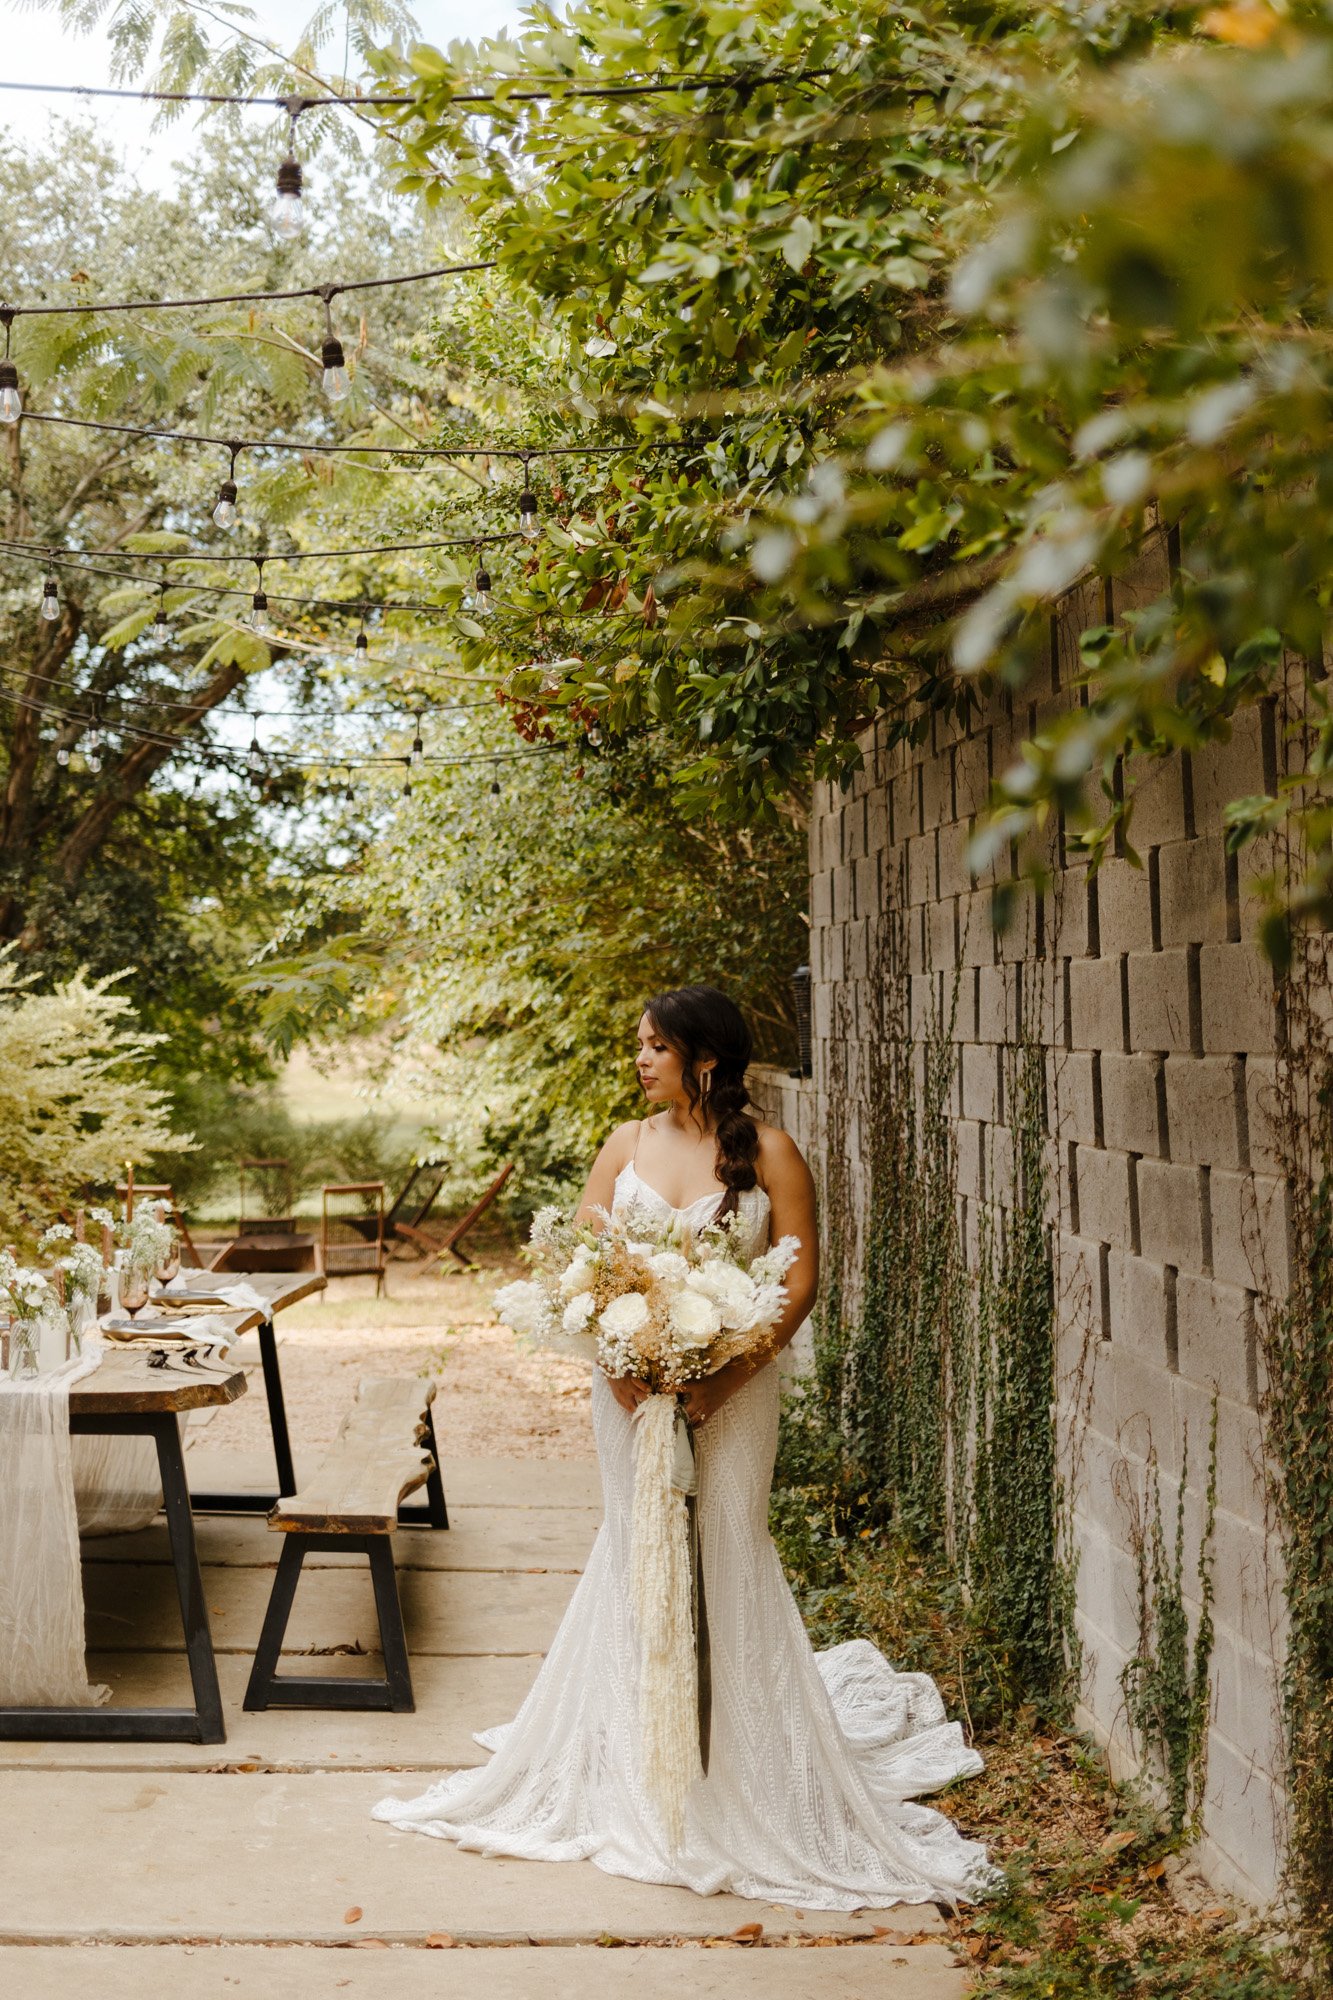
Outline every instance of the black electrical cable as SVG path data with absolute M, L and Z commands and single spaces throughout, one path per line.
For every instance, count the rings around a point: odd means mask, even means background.
M 354 280 L 266 293 L 247 292 L 165 300 L 136 299 L 106 302 L 94 301 L 71 305 L 24 305 L 0 304 L 0 324 L 23 317 L 171 310 L 226 304 L 267 303 L 312 299 L 325 302 L 344 293 L 424 282 L 441 277 L 467 274 L 496 268 L 495 260 L 485 260 L 372 279 Z
M 121 549 L 80 550 L 73 553 L 82 557 L 164 563 L 222 562 L 226 563 L 274 565 L 313 560 L 330 560 L 348 556 L 368 556 L 442 548 L 495 546 L 523 539 L 517 532 L 480 536 L 441 538 L 324 550 L 276 552 L 158 552 Z M 45 545 L 8 538 L 0 538 L 0 548 L 44 560 L 53 552 Z
M 270 602 L 300 605 L 361 616 L 369 609 L 380 611 L 408 611 L 419 614 L 453 616 L 452 607 L 415 600 L 354 598 L 338 599 L 269 592 Z M 33 554 L 30 545 L 10 543 L 0 537 L 0 554 L 9 553 L 20 559 L 80 573 L 100 576 L 124 584 L 141 584 L 144 580 L 135 575 L 43 549 L 40 554 Z M 171 587 L 202 595 L 217 597 L 239 596 L 248 598 L 253 594 L 250 585 L 212 585 L 190 579 Z M 252 558 L 238 556 L 237 562 L 256 560 Z
M 617 99 L 641 96 L 687 94 L 700 89 L 748 93 L 763 87 L 826 80 L 841 72 L 822 69 L 786 71 L 744 70 L 727 75 L 683 72 L 672 78 L 642 79 L 602 85 L 571 78 L 534 79 L 525 87 L 512 89 L 508 78 L 502 91 L 456 92 L 449 101 L 455 105 L 558 100 L 564 97 Z M 414 95 L 348 96 L 332 93 L 317 96 L 293 92 L 275 96 L 161 91 L 0 80 L 0 90 L 134 100 L 151 103 L 190 103 L 271 108 L 289 111 L 339 106 L 357 111 L 410 108 L 419 101 Z
M 242 438 L 33 412 L 25 409 L 19 422 L 55 425 L 196 444 L 236 453 L 267 450 L 320 455 L 350 455 L 368 452 L 409 457 L 446 459 L 492 457 L 522 461 L 559 457 L 633 455 L 642 450 L 687 449 L 693 440 L 639 440 L 621 445 L 490 446 L 486 445 L 449 447 L 388 443 L 332 444 L 277 438 Z

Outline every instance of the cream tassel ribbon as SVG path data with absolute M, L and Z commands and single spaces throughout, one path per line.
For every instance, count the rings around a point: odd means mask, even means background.
M 657 1394 L 644 1399 L 637 1417 L 638 1444 L 631 1530 L 631 1597 L 640 1648 L 640 1723 L 644 1784 L 658 1808 L 670 1845 L 676 1849 L 682 1841 L 686 1800 L 692 1784 L 702 1775 L 699 1736 L 697 1660 L 693 1600 L 693 1575 L 686 1492 L 676 1482 L 684 1473 L 677 1459 L 678 1404 L 675 1395 Z M 690 1457 L 688 1436 L 684 1456 Z

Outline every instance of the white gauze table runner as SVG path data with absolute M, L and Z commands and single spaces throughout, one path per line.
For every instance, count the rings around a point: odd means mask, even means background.
M 84 1607 L 69 1425 L 70 1387 L 100 1366 L 101 1344 L 94 1339 L 85 1344 L 83 1353 L 52 1373 L 19 1381 L 0 1376 L 0 1705 L 95 1706 L 108 1699 L 109 1689 L 90 1685 L 85 1668 Z

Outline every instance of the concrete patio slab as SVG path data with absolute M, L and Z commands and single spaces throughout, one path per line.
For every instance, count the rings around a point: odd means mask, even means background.
M 399 1590 L 411 1654 L 492 1655 L 541 1653 L 549 1645 L 577 1579 L 561 1573 L 520 1574 L 491 1571 L 430 1571 L 409 1568 L 399 1572 Z M 183 1641 L 173 1573 L 163 1565 L 87 1564 L 84 1573 L 86 1636 L 91 1651 L 180 1651 Z M 312 1569 L 298 1587 L 284 1650 L 296 1654 L 334 1647 L 378 1648 L 378 1625 L 368 1565 Z M 268 1570 L 209 1566 L 202 1572 L 215 1649 L 254 1654 L 273 1581 Z
M 5 1891 L 0 1942 L 97 1940 L 347 1943 L 353 1927 L 357 1936 L 415 1943 L 440 1930 L 463 1942 L 518 1944 L 724 1935 L 749 1922 L 762 1921 L 768 1936 L 872 1935 L 876 1923 L 938 1931 L 942 1921 L 930 1905 L 871 1915 L 807 1913 L 731 1896 L 712 1897 L 610 1877 L 590 1864 L 526 1863 L 462 1852 L 451 1843 L 396 1831 L 369 1819 L 370 1807 L 387 1792 L 411 1793 L 412 1781 L 393 1783 L 380 1774 L 287 1775 L 122 1774 L 12 1771 L 5 1777 Z
M 526 1695 L 541 1661 L 538 1655 L 456 1659 L 420 1654 L 412 1661 L 416 1713 L 274 1709 L 248 1715 L 242 1705 L 251 1663 L 245 1654 L 220 1655 L 218 1665 L 228 1739 L 224 1745 L 109 1743 L 0 1742 L 0 1774 L 17 1769 L 204 1772 L 246 1762 L 281 1770 L 411 1769 L 429 1778 L 446 1769 L 485 1763 L 489 1754 L 473 1741 L 472 1731 L 512 1718 Z M 112 1706 L 170 1706 L 189 1702 L 189 1678 L 183 1653 L 92 1655 L 88 1663 L 91 1679 L 112 1686 Z M 354 1675 L 383 1672 L 379 1655 L 333 1657 L 308 1663 L 312 1671 Z
M 0 1948 L 0 1988 L 34 2000 L 70 2000 L 92 1989 L 103 2000 L 253 2000 L 328 2000 L 337 1992 L 352 2000 L 439 2000 L 443 1991 L 453 2000 L 622 2000 L 627 1990 L 638 2000 L 675 2000 L 685 1986 L 694 2000 L 962 2000 L 969 1982 L 947 1945 L 930 1942 L 904 1948 L 880 1942 L 816 1953 L 800 1949 L 736 1950 L 571 1947 L 563 1949 L 456 1950 L 447 1959 L 426 1948 L 294 1950 L 254 1946 L 76 1947 Z
M 574 1572 L 581 1570 L 601 1519 L 599 1510 L 568 1507 L 551 1510 L 457 1506 L 451 1510 L 449 1531 L 401 1530 L 395 1542 L 395 1560 L 399 1568 L 530 1571 L 540 1569 Z M 201 1562 L 210 1566 L 275 1567 L 282 1542 L 261 1516 L 197 1515 L 195 1529 Z M 81 1547 L 85 1563 L 121 1562 L 165 1565 L 171 1560 L 165 1526 L 161 1520 L 136 1534 L 86 1540 Z M 357 1558 L 315 1553 L 306 1559 L 310 1567 L 347 1565 Z

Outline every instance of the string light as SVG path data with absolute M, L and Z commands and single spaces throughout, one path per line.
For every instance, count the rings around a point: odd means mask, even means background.
M 343 347 L 333 328 L 331 312 L 331 303 L 339 288 L 332 286 L 322 288 L 326 326 L 321 355 L 323 392 L 335 407 L 347 398 L 350 388 Z
M 234 441 L 228 444 L 230 459 L 228 473 L 220 485 L 217 500 L 212 512 L 212 518 L 216 526 L 225 531 L 230 529 L 235 525 L 238 515 L 237 500 L 238 490 L 235 476 L 237 459 L 241 446 Z
M 490 611 L 492 603 L 492 579 L 485 566 L 481 565 L 477 569 L 474 580 L 473 607 L 483 617 Z
M 165 605 L 165 593 L 166 585 L 164 581 L 159 586 L 159 595 L 157 609 L 155 614 L 154 623 L 159 628 L 167 626 L 169 621 Z
M 40 606 L 40 617 L 47 622 L 56 622 L 60 616 L 60 605 L 58 581 L 53 571 L 48 571 L 43 586 L 43 591 Z
M 410 798 L 412 794 L 411 771 L 412 764 L 416 759 L 404 760 L 407 767 L 408 774 L 405 779 L 402 789 L 402 796 L 406 798 Z
M 304 217 L 302 198 L 303 188 L 302 167 L 295 157 L 296 124 L 300 113 L 305 107 L 304 99 L 294 97 L 285 101 L 289 119 L 288 153 L 277 169 L 275 196 L 270 211 L 274 232 L 286 242 L 293 242 L 302 232 Z
M 252 739 L 247 755 L 247 768 L 251 774 L 261 773 L 266 766 L 259 738 L 257 717 L 252 725 Z
M 0 422 L 9 425 L 18 424 L 23 412 L 17 368 L 10 356 L 11 332 L 15 311 L 6 306 L 0 309 L 0 318 L 5 330 L 5 354 L 0 360 Z
M 355 639 L 355 651 L 358 656 L 365 656 L 368 651 L 368 638 L 365 626 L 365 615 L 363 610 L 360 626 Z
M 422 718 L 422 713 L 418 712 L 415 718 L 416 728 L 411 748 L 410 761 L 410 767 L 420 767 L 424 760 L 424 744 L 421 732 Z
M 525 454 L 522 461 L 524 485 L 519 497 L 519 530 L 524 539 L 535 542 L 540 533 L 537 497 L 531 488 L 529 471 L 530 461 L 529 455 Z
M 269 626 L 269 613 L 268 598 L 263 588 L 263 575 L 264 559 L 256 557 L 257 586 L 253 594 L 250 622 L 253 629 L 260 632 L 266 631 Z
M 56 756 L 56 761 L 59 766 L 63 768 L 67 767 L 70 761 L 70 749 L 66 746 L 62 745 L 57 749 Z

